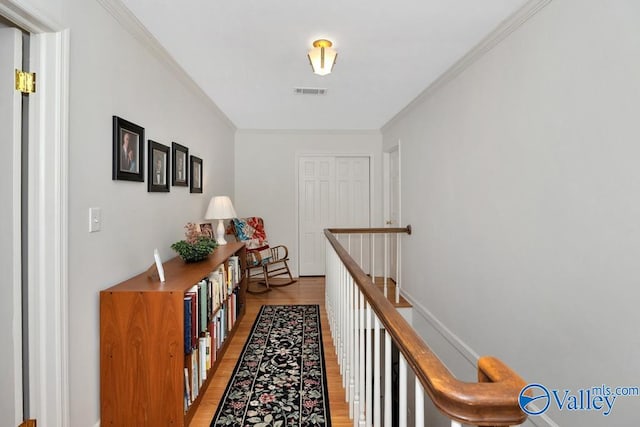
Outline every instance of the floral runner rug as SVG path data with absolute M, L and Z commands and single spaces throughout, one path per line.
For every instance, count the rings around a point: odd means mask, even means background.
M 314 426 L 331 426 L 319 309 L 319 305 L 263 305 L 258 315 L 210 426 L 253 426 L 257 427 Z

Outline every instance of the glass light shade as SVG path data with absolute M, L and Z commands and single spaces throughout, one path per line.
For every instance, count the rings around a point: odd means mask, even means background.
M 337 52 L 331 47 L 332 43 L 327 40 L 316 40 L 313 44 L 314 48 L 308 52 L 308 57 L 314 73 L 323 76 L 332 72 L 337 56 Z

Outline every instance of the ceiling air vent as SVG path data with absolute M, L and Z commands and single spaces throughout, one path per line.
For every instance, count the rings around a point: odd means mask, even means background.
M 328 89 L 324 88 L 294 88 L 294 92 L 295 94 L 306 95 L 325 95 Z

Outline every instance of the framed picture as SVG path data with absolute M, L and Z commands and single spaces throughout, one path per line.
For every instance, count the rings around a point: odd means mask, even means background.
M 192 155 L 190 158 L 190 193 L 203 193 L 202 183 L 203 173 L 202 167 L 203 163 L 202 159 L 199 158 Z
M 199 229 L 201 233 L 211 238 L 214 238 L 214 231 L 211 223 L 200 223 L 199 225 Z
M 144 128 L 117 116 L 113 116 L 113 148 L 112 171 L 112 180 L 118 180 L 137 181 L 144 182 Z
M 172 142 L 172 185 L 185 187 L 188 186 L 188 148 L 175 142 Z
M 169 192 L 169 155 L 170 149 L 169 147 L 154 141 L 150 140 L 148 142 L 148 175 L 148 192 Z

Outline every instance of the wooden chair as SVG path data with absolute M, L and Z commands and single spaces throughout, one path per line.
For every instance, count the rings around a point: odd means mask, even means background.
M 246 262 L 250 284 L 253 277 L 253 281 L 265 286 L 263 290 L 256 290 L 248 287 L 247 291 L 253 293 L 263 293 L 271 290 L 271 287 L 287 286 L 296 282 L 293 278 L 288 265 L 288 249 L 285 245 L 269 246 L 264 228 L 264 223 L 262 218 L 258 217 L 250 217 L 246 218 L 235 218 L 231 220 L 227 229 L 227 234 L 233 235 L 237 240 L 245 243 L 247 250 L 247 257 Z M 284 282 L 274 282 L 273 279 L 281 276 L 288 276 Z

